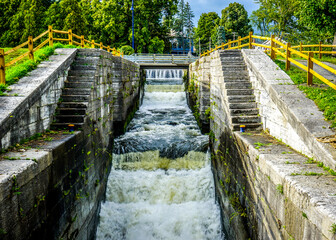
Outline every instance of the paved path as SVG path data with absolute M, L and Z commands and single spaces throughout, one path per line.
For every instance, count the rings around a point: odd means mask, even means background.
M 330 81 L 334 83 L 336 83 L 336 75 L 321 67 L 314 63 L 313 69 L 319 74 L 321 75 Z M 325 64 L 335 69 L 336 69 L 336 65 L 328 62 L 322 62 Z M 305 60 L 295 60 L 301 63 L 306 66 L 307 66 L 307 61 Z M 291 66 L 295 66 L 295 67 L 297 66 L 292 63 L 291 62 Z

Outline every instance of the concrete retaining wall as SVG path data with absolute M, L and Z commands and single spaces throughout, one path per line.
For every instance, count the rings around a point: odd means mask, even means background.
M 16 145 L 21 138 L 30 137 L 34 132 L 20 135 L 6 144 L 15 144 L 8 152 L 1 155 L 0 166 L 0 239 L 94 239 L 98 218 L 100 203 L 104 199 L 107 179 L 111 166 L 115 118 L 119 121 L 124 121 L 129 117 L 126 113 L 138 100 L 140 82 L 139 65 L 113 56 L 105 51 L 99 50 L 101 53 L 87 109 L 85 123 L 81 131 L 77 131 L 72 134 L 67 131 L 48 131 L 35 140 L 29 141 L 22 145 Z M 43 77 L 50 80 L 53 75 L 54 83 L 49 83 L 50 89 L 45 90 L 50 96 L 49 92 L 57 91 L 48 104 L 50 109 L 55 110 L 61 86 L 66 78 L 67 70 L 75 56 L 77 50 L 55 50 L 59 55 L 50 59 L 53 61 L 41 63 L 42 68 L 47 65 L 56 71 L 46 71 L 52 75 Z M 25 105 L 19 103 L 13 111 L 9 111 L 5 121 L 21 122 L 22 117 L 25 113 L 30 114 L 31 118 L 40 119 Z M 34 99 L 40 88 L 39 84 L 35 89 L 30 90 L 35 94 L 27 94 L 26 98 L 21 100 L 35 107 Z M 39 131 L 49 128 L 53 114 L 50 110 L 43 126 Z M 133 72 L 132 82 L 127 74 L 119 73 L 128 69 Z M 129 96 L 123 96 L 123 100 L 118 99 L 119 92 L 128 92 Z M 30 77 L 39 76 L 40 68 L 32 72 Z M 24 78 L 17 84 L 19 86 L 28 79 Z M 43 99 L 45 98 L 43 92 L 39 96 Z M 23 115 L 12 114 L 17 112 Z M 12 89 L 18 89 L 15 85 Z M 130 81 L 132 86 L 127 85 Z M 63 66 L 57 69 L 58 65 Z M 42 101 L 37 98 L 37 102 Z
M 336 183 L 332 174 L 306 156 L 302 155 L 299 151 L 312 154 L 322 151 L 321 156 L 316 156 L 316 160 L 331 163 L 322 154 L 324 149 L 332 156 L 332 151 L 327 151 L 329 146 L 320 149 L 315 137 L 333 133 L 312 101 L 308 100 L 291 82 L 288 76 L 281 71 L 261 52 L 254 50 L 244 50 L 243 54 L 250 68 L 251 80 L 253 84 L 265 130 L 245 133 L 233 132 L 229 127 L 229 116 L 225 106 L 227 100 L 223 90 L 223 84 L 221 80 L 221 69 L 217 69 L 220 62 L 219 53 L 211 53 L 210 68 L 210 87 L 211 111 L 210 132 L 212 156 L 212 161 L 218 199 L 222 212 L 224 229 L 229 239 L 335 239 L 336 210 L 335 191 Z M 317 124 L 308 126 L 311 121 Z M 265 68 L 267 64 L 271 64 L 269 68 Z M 309 141 L 314 142 L 308 146 Z M 317 129 L 314 131 L 308 129 Z
M 198 121 L 203 132 L 209 132 L 209 121 L 210 99 L 210 57 L 204 57 L 197 60 L 189 66 L 189 78 L 188 85 L 189 103 L 194 112 L 198 112 L 196 117 Z

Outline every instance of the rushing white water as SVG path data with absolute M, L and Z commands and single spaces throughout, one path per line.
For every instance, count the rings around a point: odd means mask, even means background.
M 150 84 L 146 86 L 144 102 L 129 125 L 126 133 L 116 139 L 113 158 L 113 166 L 107 184 L 106 201 L 101 205 L 100 220 L 97 231 L 97 240 L 187 240 L 206 239 L 210 240 L 223 239 L 219 207 L 216 203 L 214 185 L 209 156 L 207 152 L 208 137 L 201 134 L 196 122 L 187 104 L 181 78 L 183 74 L 178 71 L 174 73 L 159 72 L 158 70 L 147 70 L 147 76 L 154 76 Z M 155 78 L 155 76 L 165 76 L 170 78 L 161 79 Z M 179 85 L 174 85 L 179 81 Z

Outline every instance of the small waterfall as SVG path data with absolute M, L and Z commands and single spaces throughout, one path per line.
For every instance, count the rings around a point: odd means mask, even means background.
M 126 133 L 115 140 L 112 169 L 107 183 L 106 202 L 101 205 L 100 221 L 97 231 L 98 240 L 189 240 L 218 240 L 223 239 L 219 207 L 215 200 L 215 192 L 208 148 L 208 136 L 201 134 L 193 115 L 187 105 L 182 78 L 183 70 L 147 70 L 147 82 L 143 104 L 129 125 Z

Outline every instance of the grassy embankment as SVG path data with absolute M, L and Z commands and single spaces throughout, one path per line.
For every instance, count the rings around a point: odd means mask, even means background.
M 31 71 L 35 69 L 38 65 L 40 63 L 45 60 L 54 53 L 56 48 L 74 48 L 75 46 L 68 45 L 64 45 L 59 43 L 55 43 L 53 47 L 48 46 L 43 48 L 39 50 L 34 53 L 34 57 L 35 61 L 30 60 L 26 57 L 15 64 L 11 66 L 6 68 L 6 84 L 0 84 L 0 95 L 6 95 L 10 94 L 10 88 L 9 86 L 19 81 L 19 79 L 27 75 Z M 28 51 L 27 47 L 16 51 L 6 56 L 5 57 L 5 62 L 7 63 Z M 4 48 L 6 52 L 12 48 Z
M 289 70 L 285 71 L 285 63 L 279 60 L 275 60 L 276 64 L 289 75 L 293 81 L 298 87 L 302 91 L 306 94 L 307 97 L 315 102 L 319 109 L 323 111 L 326 120 L 331 121 L 332 127 L 336 127 L 336 90 L 333 89 L 325 84 L 321 81 L 314 77 L 313 80 L 313 86 L 307 86 L 306 82 L 307 80 L 307 73 L 299 68 L 293 67 Z M 336 63 L 336 59 L 332 59 L 331 57 L 326 57 L 323 59 L 328 59 Z

